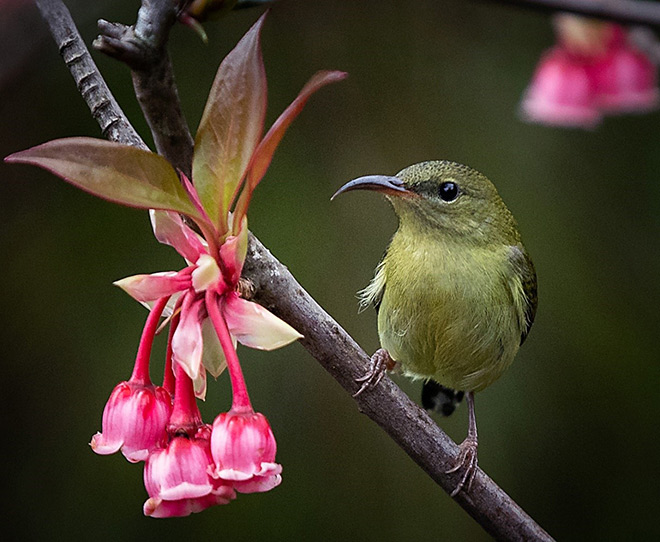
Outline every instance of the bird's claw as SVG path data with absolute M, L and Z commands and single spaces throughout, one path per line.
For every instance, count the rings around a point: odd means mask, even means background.
M 477 448 L 477 440 L 468 437 L 459 445 L 460 451 L 455 466 L 445 472 L 447 475 L 458 471 L 464 469 L 462 477 L 450 495 L 453 498 L 464 488 L 469 491 L 477 470 L 478 463 Z
M 361 377 L 355 379 L 356 382 L 361 383 L 361 386 L 355 394 L 353 394 L 353 397 L 357 397 L 366 390 L 375 387 L 382 379 L 386 370 L 392 370 L 396 365 L 396 363 L 385 349 L 381 348 L 374 353 L 371 358 L 371 366 L 367 373 Z

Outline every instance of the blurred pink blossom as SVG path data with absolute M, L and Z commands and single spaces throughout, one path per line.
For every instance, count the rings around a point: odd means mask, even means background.
M 629 38 L 627 30 L 619 25 L 586 19 L 571 15 L 562 14 L 554 18 L 558 44 L 543 55 L 521 103 L 521 115 L 526 120 L 550 125 L 593 129 L 602 119 L 603 115 L 650 111 L 656 109 L 660 102 L 657 80 L 657 68 L 645 53 L 638 49 Z

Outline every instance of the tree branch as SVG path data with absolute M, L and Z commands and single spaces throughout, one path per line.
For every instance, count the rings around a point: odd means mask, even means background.
M 79 91 L 88 105 L 93 117 L 100 125 L 103 137 L 113 141 L 146 149 L 146 145 L 129 122 L 108 88 L 82 39 L 68 10 L 60 0 L 37 0 L 37 5 L 57 45 L 59 52 L 72 75 Z
M 352 394 L 360 388 L 354 380 L 365 374 L 369 368 L 370 358 L 341 326 L 317 304 L 288 271 L 252 234 L 243 273 L 255 284 L 255 300 L 289 323 L 303 335 L 302 344 L 346 391 Z M 377 423 L 431 478 L 447 492 L 451 493 L 458 483 L 461 473 L 446 474 L 458 456 L 459 448 L 436 423 L 386 375 L 376 387 L 354 398 L 360 411 Z M 469 490 L 459 492 L 455 499 L 486 531 L 498 540 L 553 540 L 549 535 L 479 468 Z
M 660 26 L 660 3 L 651 1 L 629 0 L 501 0 L 487 0 L 493 2 L 511 4 L 523 7 L 552 12 L 561 11 L 574 13 L 591 17 L 617 21 L 622 23 L 633 24 Z
M 355 378 L 364 374 L 369 366 L 369 357 L 345 331 L 320 307 L 287 270 L 252 234 L 243 274 L 255 284 L 254 299 L 288 322 L 304 334 L 303 345 L 348 392 L 353 393 L 358 389 Z M 458 456 L 458 447 L 387 375 L 379 385 L 355 398 L 358 408 L 384 429 L 432 479 L 448 492 L 455 489 L 460 473 L 446 473 Z M 498 539 L 552 541 L 551 537 L 479 468 L 470 488 L 459 493 L 455 499 L 485 530 Z M 57 45 L 62 48 L 66 40 L 76 42 L 66 47 L 75 47 L 81 56 L 89 55 L 79 35 L 61 31 L 60 25 L 74 26 L 61 0 L 39 0 L 42 15 L 49 23 Z M 101 100 L 108 103 L 108 111 L 112 118 L 123 118 L 126 123 L 121 125 L 114 140 L 125 141 L 136 132 L 124 118 L 106 86 L 100 87 Z M 162 94 L 177 103 L 164 103 L 169 108 L 179 108 L 177 92 L 173 89 Z M 90 93 L 81 93 L 91 108 L 95 102 Z M 152 43 L 165 44 L 166 37 L 154 35 Z M 158 62 L 140 67 L 144 71 L 157 69 Z M 147 107 L 144 112 L 148 120 L 154 109 Z M 159 30 L 166 34 L 170 31 L 166 23 Z M 145 74 L 144 80 L 153 80 L 154 74 Z M 100 80 L 101 76 L 93 65 L 94 76 Z M 77 64 L 67 62 L 67 66 L 73 71 Z M 181 159 L 179 155 L 173 157 L 163 152 L 168 159 Z M 159 125 L 151 119 L 151 129 Z M 174 152 L 173 147 L 166 147 L 166 152 Z M 140 139 L 135 145 L 144 146 Z M 164 5 L 171 0 L 160 0 Z M 65 11 L 68 19 L 61 15 Z M 173 86 L 173 79 L 167 82 Z
M 193 141 L 181 107 L 171 62 L 166 47 L 169 31 L 176 19 L 180 9 L 185 0 L 142 0 L 135 26 L 127 26 L 102 20 L 99 21 L 100 36 L 94 41 L 94 47 L 112 57 L 125 63 L 131 68 L 135 93 L 154 138 L 156 150 L 190 178 L 191 172 Z

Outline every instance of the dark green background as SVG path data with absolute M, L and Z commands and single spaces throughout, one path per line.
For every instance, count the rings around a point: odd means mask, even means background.
M 357 313 L 356 291 L 366 285 L 397 223 L 384 199 L 359 192 L 330 203 L 329 196 L 348 179 L 370 173 L 391 173 L 420 160 L 446 158 L 470 164 L 490 177 L 517 218 L 540 277 L 540 303 L 536 323 L 515 364 L 501 380 L 477 397 L 481 466 L 548 531 L 560 540 L 658 539 L 660 497 L 659 393 L 660 115 L 608 118 L 595 132 L 570 131 L 520 123 L 517 103 L 542 52 L 554 40 L 547 16 L 486 2 L 282 0 L 271 12 L 262 36 L 270 92 L 268 122 L 275 119 L 316 69 L 343 69 L 350 78 L 316 95 L 284 139 L 250 209 L 251 228 L 302 284 L 369 352 L 378 347 L 374 312 Z M 285 480 L 269 494 L 240 496 L 234 503 L 183 519 L 157 520 L 143 517 L 142 469 L 118 456 L 98 457 L 87 447 L 113 385 L 129 376 L 146 311 L 110 283 L 130 274 L 180 268 L 179 256 L 153 239 L 145 212 L 122 208 L 94 198 L 33 167 L 1 165 L 0 253 L 2 260 L 2 315 L 4 532 L 22 540 L 336 540 L 487 540 L 482 530 L 377 427 L 358 412 L 353 401 L 298 344 L 270 353 L 239 349 L 255 407 L 269 417 L 276 435 Z M 57 137 L 100 134 L 32 6 L 1 22 L 5 43 L 1 66 L 13 66 L 0 89 L 0 155 L 4 155 Z M 218 63 L 260 13 L 247 10 L 206 26 L 211 42 L 205 47 L 191 31 L 178 26 L 172 34 L 171 50 L 186 115 L 195 128 Z M 133 22 L 139 4 L 135 1 L 71 5 L 87 44 L 96 37 L 95 18 Z M 132 93 L 128 69 L 94 53 L 118 101 L 144 137 L 148 132 Z M 224 374 L 211 388 L 202 410 L 207 421 L 229 406 L 229 381 Z M 455 440 L 463 439 L 467 424 L 464 407 L 453 418 L 437 420 Z M 422 384 L 395 377 L 416 400 Z

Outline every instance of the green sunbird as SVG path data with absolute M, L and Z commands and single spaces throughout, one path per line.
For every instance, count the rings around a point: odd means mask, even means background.
M 341 187 L 335 195 L 352 190 L 374 190 L 385 194 L 399 218 L 399 226 L 370 284 L 361 292 L 363 305 L 373 304 L 378 312 L 378 330 L 381 348 L 372 356 L 372 370 L 360 380 L 363 384 L 358 394 L 379 382 L 384 370 L 399 366 L 405 375 L 423 380 L 422 403 L 425 408 L 450 415 L 465 394 L 468 407 L 469 427 L 456 464 L 449 472 L 464 470 L 453 496 L 470 483 L 477 467 L 477 433 L 473 394 L 492 384 L 510 365 L 532 326 L 537 306 L 537 281 L 534 266 L 524 246 L 515 220 L 490 181 L 482 174 L 466 166 L 448 161 L 429 161 L 410 166 L 394 176 L 371 175 L 353 180 Z

